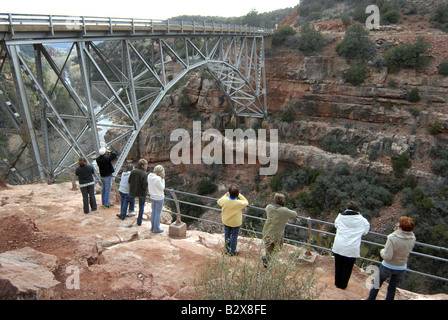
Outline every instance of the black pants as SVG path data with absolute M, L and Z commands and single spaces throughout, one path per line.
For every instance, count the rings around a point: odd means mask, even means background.
M 90 207 L 93 211 L 97 210 L 97 205 L 95 195 L 94 185 L 88 185 L 90 186 L 82 187 L 80 188 L 83 198 L 83 207 L 84 213 L 89 213 L 89 205 L 90 203 Z
M 334 253 L 335 259 L 335 285 L 337 288 L 344 289 L 347 287 L 352 271 L 356 258 L 347 257 Z

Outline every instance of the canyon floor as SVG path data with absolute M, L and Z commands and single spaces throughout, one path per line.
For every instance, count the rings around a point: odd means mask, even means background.
M 194 299 L 192 282 L 208 261 L 221 254 L 223 234 L 188 230 L 185 238 L 173 238 L 168 235 L 169 221 L 162 225 L 163 233 L 155 234 L 150 231 L 150 221 L 146 218 L 141 226 L 136 226 L 136 217 L 129 217 L 123 221 L 117 218 L 118 206 L 107 209 L 100 206 L 96 212 L 84 214 L 82 208 L 82 198 L 79 190 L 73 190 L 71 182 L 53 185 L 39 184 L 8 186 L 0 190 L 0 296 L 4 299 L 105 300 L 138 299 L 163 300 L 178 299 L 186 300 Z M 320 294 L 318 300 L 360 300 L 367 297 L 368 291 L 366 286 L 367 274 L 355 266 L 348 288 L 342 291 L 333 285 L 334 262 L 332 257 L 318 255 L 314 263 L 300 262 L 305 270 L 315 266 L 315 276 Z M 448 295 L 422 295 L 398 289 L 396 300 L 448 300 Z M 254 239 L 239 237 L 240 255 L 231 259 L 243 259 L 253 248 Z M 384 299 L 386 289 L 384 285 L 377 299 Z M 145 214 L 150 217 L 150 203 L 145 206 Z M 285 246 L 286 250 L 302 250 L 303 248 Z M 101 204 L 101 196 L 97 194 L 97 202 Z

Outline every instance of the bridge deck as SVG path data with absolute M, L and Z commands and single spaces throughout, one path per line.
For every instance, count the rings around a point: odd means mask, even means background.
M 84 36 L 82 37 L 128 35 L 172 35 L 181 34 L 202 35 L 207 34 L 267 36 L 271 34 L 272 30 L 263 28 L 219 23 L 201 22 L 140 19 L 65 16 L 2 14 L 0 13 L 0 39 L 10 40 L 19 39 L 42 38 L 75 37 Z

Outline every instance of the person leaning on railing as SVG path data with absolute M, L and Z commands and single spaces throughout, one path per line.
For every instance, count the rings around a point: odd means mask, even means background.
M 267 219 L 263 228 L 263 239 L 265 246 L 266 255 L 262 257 L 264 267 L 268 267 L 268 264 L 272 255 L 276 250 L 280 250 L 283 245 L 283 240 L 286 224 L 288 220 L 297 217 L 297 212 L 289 209 L 285 207 L 285 195 L 276 193 L 274 196 L 274 204 L 268 204 L 265 210 L 267 214 Z
M 338 215 L 335 221 L 335 226 L 337 230 L 332 249 L 335 259 L 335 285 L 337 288 L 344 289 L 347 287 L 353 268 L 356 258 L 360 257 L 360 249 L 362 236 L 368 233 L 370 228 L 369 222 L 361 215 L 359 206 L 354 201 L 349 201 L 346 206 L 346 210 Z
M 380 254 L 383 260 L 379 270 L 379 279 L 378 283 L 374 283 L 371 289 L 367 300 L 375 300 L 381 286 L 386 279 L 390 277 L 390 279 L 387 291 L 386 300 L 394 300 L 396 288 L 403 278 L 407 268 L 407 261 L 410 253 L 415 245 L 416 239 L 413 231 L 415 224 L 412 218 L 404 216 L 400 217 L 395 231 L 388 236 L 385 246 L 380 252 Z

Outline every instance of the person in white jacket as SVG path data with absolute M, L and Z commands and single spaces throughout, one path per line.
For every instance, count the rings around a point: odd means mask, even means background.
M 151 231 L 155 233 L 160 233 L 164 231 L 160 228 L 161 217 L 161 212 L 163 207 L 164 201 L 165 177 L 165 171 L 162 165 L 158 165 L 154 168 L 154 172 L 148 175 L 148 191 L 152 207 L 151 218 Z
M 130 185 L 129 184 L 129 177 L 134 167 L 132 164 L 127 164 L 124 171 L 122 173 L 119 187 L 119 191 L 121 202 L 121 210 L 124 210 L 125 213 L 128 209 L 128 208 L 123 208 L 124 203 L 125 205 L 125 199 L 127 195 L 128 197 Z M 127 214 L 128 217 L 134 216 L 137 214 L 134 212 L 135 206 L 135 198 L 131 197 L 130 197 L 128 201 L 126 202 L 126 206 L 129 206 L 129 212 Z
M 368 233 L 370 228 L 369 222 L 360 214 L 360 210 L 358 206 L 355 202 L 351 201 L 347 203 L 345 212 L 339 214 L 335 221 L 335 226 L 337 229 L 336 235 L 332 249 L 335 259 L 335 286 L 341 289 L 345 289 L 348 284 L 356 258 L 360 257 L 360 249 L 362 236 Z

